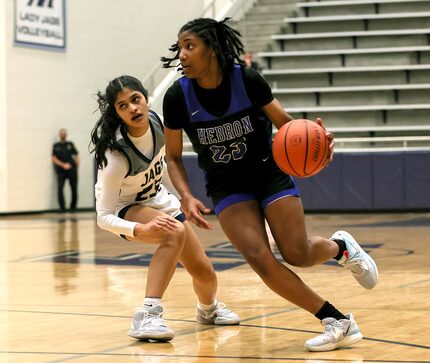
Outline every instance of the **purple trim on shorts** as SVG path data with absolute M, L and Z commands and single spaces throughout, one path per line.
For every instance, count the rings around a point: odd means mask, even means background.
M 297 187 L 295 187 L 290 189 L 284 190 L 270 196 L 261 202 L 260 204 L 263 210 L 271 203 L 274 201 L 283 197 L 290 196 L 295 196 L 299 197 L 301 196 L 299 191 Z
M 234 204 L 244 201 L 255 200 L 255 196 L 251 194 L 242 193 L 240 194 L 233 194 L 221 200 L 215 207 L 215 211 L 216 215 L 217 215 L 226 208 Z

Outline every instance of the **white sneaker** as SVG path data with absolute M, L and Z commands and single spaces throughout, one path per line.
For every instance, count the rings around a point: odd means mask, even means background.
M 372 289 L 377 284 L 378 278 L 378 270 L 375 261 L 366 253 L 349 233 L 345 231 L 336 231 L 330 239 L 337 239 L 342 240 L 345 242 L 347 250 L 345 251 L 343 256 L 338 263 L 351 271 L 356 280 L 360 283 L 360 285 L 367 289 Z
M 197 311 L 196 320 L 201 323 L 207 324 L 222 325 L 235 325 L 240 324 L 240 320 L 239 316 L 232 311 L 227 308 L 226 305 L 218 301 L 217 304 L 212 310 L 208 311 L 203 310 L 197 306 Z
M 304 346 L 310 351 L 330 351 L 342 347 L 351 345 L 360 341 L 363 337 L 356 323 L 352 314 L 346 314 L 347 319 L 343 319 L 337 320 L 331 317 L 323 319 L 321 322 L 324 327 L 324 333 L 306 341 Z
M 146 310 L 137 311 L 134 316 L 132 321 L 130 330 L 128 331 L 128 335 L 136 339 L 143 340 L 169 341 L 174 338 L 174 331 L 167 326 L 162 318 L 163 310 L 162 306 L 152 306 L 150 309 Z

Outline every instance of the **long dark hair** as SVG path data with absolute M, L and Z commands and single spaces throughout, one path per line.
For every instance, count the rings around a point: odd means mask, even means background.
M 116 132 L 118 128 L 122 124 L 122 120 L 117 113 L 114 106 L 118 93 L 122 91 L 125 87 L 135 91 L 141 92 L 148 102 L 148 92 L 139 80 L 131 76 L 123 75 L 112 80 L 108 85 L 104 94 L 99 91 L 96 95 L 97 100 L 101 114 L 100 118 L 97 122 L 91 133 L 90 152 L 94 152 L 98 168 L 101 169 L 107 165 L 107 160 L 105 154 L 107 150 L 115 150 L 122 151 L 121 147 L 116 140 Z
M 208 18 L 197 18 L 185 24 L 180 30 L 178 34 L 188 31 L 194 34 L 203 40 L 204 43 L 215 51 L 218 61 L 224 73 L 229 72 L 233 67 L 235 63 L 244 64 L 240 57 L 244 52 L 244 47 L 240 37 L 241 36 L 240 32 L 228 25 L 227 22 L 231 18 L 226 18 L 222 21 L 218 21 Z M 178 42 L 176 42 L 168 49 L 171 51 L 176 53 L 172 58 L 162 57 L 161 60 L 163 63 L 163 68 L 178 67 L 178 71 L 182 71 L 182 68 L 177 63 L 172 65 L 173 62 L 179 59 L 179 51 L 180 53 Z

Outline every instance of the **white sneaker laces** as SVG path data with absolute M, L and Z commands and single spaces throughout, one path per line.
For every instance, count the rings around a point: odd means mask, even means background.
M 216 315 L 220 317 L 224 317 L 230 314 L 230 310 L 225 307 L 227 306 L 223 303 L 218 303 L 216 307 L 209 317 L 212 318 Z
M 335 320 L 331 322 L 324 325 L 324 331 L 322 335 L 328 338 L 333 338 L 336 340 L 343 335 L 343 329 L 342 324 Z
M 149 314 L 146 310 L 144 313 L 144 316 L 142 320 L 139 325 L 139 327 L 140 329 L 147 325 L 165 326 L 165 323 L 163 319 L 162 318 L 162 314 Z
M 355 258 L 357 259 L 353 259 L 345 261 L 344 266 L 350 270 L 355 274 L 360 274 L 364 272 L 369 270 L 368 266 L 364 258 Z

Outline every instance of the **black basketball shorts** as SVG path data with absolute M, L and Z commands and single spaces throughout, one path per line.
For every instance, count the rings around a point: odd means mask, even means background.
M 245 171 L 234 173 L 229 173 L 229 175 L 206 175 L 206 187 L 208 196 L 211 197 L 215 212 L 217 215 L 223 210 L 231 205 L 244 201 L 255 200 L 258 202 L 263 210 L 271 203 L 281 198 L 289 196 L 300 197 L 300 192 L 293 179 L 293 178 L 281 171 L 272 160 L 268 160 L 267 164 Z

